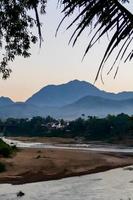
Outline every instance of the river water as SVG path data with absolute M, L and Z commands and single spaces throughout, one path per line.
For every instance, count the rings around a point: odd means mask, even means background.
M 43 182 L 27 184 L 22 185 L 18 185 L 0 184 L 0 200 L 15 200 L 19 199 L 26 200 L 132 200 L 133 198 L 133 171 L 131 170 L 124 170 L 127 169 L 119 168 L 121 169 L 116 169 L 100 173 L 88 175 L 77 177 L 67 178 L 59 180 Z M 15 195 L 20 191 L 25 192 L 24 196 L 20 198 Z
M 127 147 L 115 145 L 108 145 L 110 144 L 103 145 L 87 144 L 52 144 L 44 143 L 28 142 L 23 142 L 2 137 L 3 141 L 10 145 L 16 145 L 17 147 L 26 148 L 48 148 L 65 149 L 77 149 L 86 151 L 89 150 L 95 151 L 110 152 L 114 152 L 129 153 L 133 153 L 133 147 Z
M 63 179 L 59 180 L 50 181 L 34 183 L 20 185 L 0 184 L 0 200 L 15 200 L 19 199 L 26 200 L 133 200 L 133 165 L 130 169 L 126 168 L 121 168 L 99 173 L 88 175 Z M 9 140 L 4 138 L 3 140 L 10 144 L 14 144 L 20 147 L 31 147 L 38 148 L 36 147 L 49 148 L 76 148 L 88 150 L 93 149 L 91 150 L 105 151 L 128 152 L 133 152 L 133 148 L 115 148 L 111 147 L 107 148 L 103 147 L 95 147 L 95 148 L 87 146 L 69 147 L 54 146 L 52 145 L 37 143 L 26 143 L 15 141 Z M 20 190 L 26 194 L 22 197 L 17 197 L 17 194 Z

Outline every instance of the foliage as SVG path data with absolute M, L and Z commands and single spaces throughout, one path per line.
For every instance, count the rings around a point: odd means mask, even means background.
M 14 146 L 13 148 L 9 146 L 9 145 L 2 141 L 4 140 L 0 139 L 0 156 L 6 157 L 10 157 L 10 156 L 13 152 L 15 150 Z
M 31 136 L 41 136 L 45 133 L 49 132 L 47 125 L 53 122 L 54 123 L 58 121 L 49 116 L 45 118 L 39 117 L 39 116 L 37 117 L 33 117 L 33 118 L 29 120 L 30 119 L 20 119 L 8 118 L 4 123 L 6 127 L 4 135 L 5 134 L 7 136 L 13 135 L 16 136 L 20 135 Z
M 133 139 L 133 116 L 129 116 L 125 114 L 122 113 L 116 116 L 112 115 L 108 115 L 108 116 L 104 118 L 100 118 L 89 116 L 87 117 L 89 118 L 82 117 L 84 118 L 79 118 L 68 123 L 63 120 L 59 120 L 59 122 L 62 122 L 62 128 L 54 128 L 53 129 L 52 124 L 58 124 L 58 120 L 56 120 L 50 117 L 44 118 L 39 117 L 35 117 L 29 120 L 27 119 L 8 119 L 4 122 L 6 127 L 5 130 L 4 135 L 7 136 L 37 136 L 58 137 L 71 137 L 73 138 L 80 137 L 84 138 L 88 140 L 118 140 L 126 138 Z
M 79 127 L 79 123 L 77 126 L 75 123 L 75 127 L 76 128 L 72 129 L 73 125 L 76 121 L 70 122 L 69 129 L 72 136 L 81 136 L 87 139 L 92 140 L 105 140 L 116 139 L 116 140 L 128 137 L 128 138 L 132 137 L 133 139 L 133 124 L 132 117 L 130 117 L 127 115 L 122 113 L 116 116 L 109 115 L 105 118 L 101 118 L 91 117 L 89 115 L 89 118 L 85 120 L 86 119 L 82 119 L 82 126 L 80 125 L 81 128 L 78 128 L 78 133 L 77 131 L 77 127 Z M 80 122 L 81 124 L 81 121 Z M 78 134 L 79 133 L 81 134 Z
M 0 173 L 6 171 L 6 167 L 4 163 L 0 162 Z
M 13 61 L 14 60 L 16 56 L 21 56 L 25 58 L 30 56 L 29 50 L 30 50 L 32 42 L 33 44 L 37 42 L 37 36 L 33 33 L 32 29 L 33 27 L 37 27 L 38 31 L 38 35 L 40 39 L 40 46 L 41 44 L 42 39 L 41 28 L 41 24 L 39 19 L 38 6 L 40 9 L 41 15 L 45 13 L 46 0 L 1 0 L 0 3 L 0 47 L 5 50 L 0 52 L 3 56 L 3 59 L 0 64 L 0 71 L 3 75 L 4 79 L 8 77 L 10 74 L 11 70 L 7 67 L 9 61 Z M 31 14 L 32 9 L 35 13 L 35 18 L 33 18 Z
M 123 4 L 129 2 L 128 0 L 92 0 L 88 1 L 84 0 L 59 0 L 60 3 L 64 5 L 63 11 L 65 15 L 58 28 L 57 31 L 64 20 L 71 15 L 74 15 L 74 18 L 70 24 L 67 29 L 71 28 L 76 23 L 76 28 L 73 33 L 71 37 L 69 42 L 73 41 L 73 47 L 83 32 L 87 29 L 89 36 L 91 35 L 88 45 L 84 54 L 84 57 L 88 53 L 89 49 L 101 38 L 102 38 L 106 33 L 108 37 L 108 32 L 111 32 L 109 43 L 101 63 L 95 80 L 96 81 L 101 71 L 101 79 L 102 77 L 102 70 L 106 61 L 112 53 L 117 47 L 119 44 L 119 50 L 117 55 L 111 68 L 109 72 L 111 71 L 116 62 L 124 59 L 125 61 L 129 59 L 130 61 L 133 57 L 133 50 L 126 54 L 126 53 L 130 46 L 133 38 L 133 17 L 132 13 L 125 8 Z M 119 65 L 116 70 L 115 77 L 117 73 Z
M 126 53 L 130 46 L 132 41 L 133 29 L 133 17 L 132 13 L 125 8 L 123 4 L 129 2 L 128 0 L 92 0 L 88 1 L 84 0 L 57 0 L 63 7 L 63 11 L 65 15 L 59 26 L 57 30 L 58 32 L 59 27 L 66 17 L 68 17 L 77 11 L 76 16 L 70 24 L 67 29 L 71 27 L 76 23 L 76 28 L 70 39 L 70 43 L 72 40 L 74 46 L 79 37 L 85 30 L 90 28 L 90 33 L 92 33 L 92 39 L 90 36 L 90 40 L 85 52 L 84 57 L 91 47 L 102 37 L 107 33 L 111 31 L 112 35 L 97 74 L 96 81 L 105 63 L 114 50 L 119 44 L 119 49 L 118 53 L 110 70 L 111 71 L 117 60 L 131 60 L 133 56 L 133 50 L 127 54 Z M 40 16 L 40 13 L 44 14 L 46 8 L 47 0 L 0 0 L 0 39 L 1 55 L 4 57 L 0 63 L 0 71 L 5 79 L 10 76 L 11 70 L 8 66 L 8 63 L 14 60 L 16 56 L 21 56 L 25 58 L 30 57 L 30 53 L 31 43 L 35 44 L 39 38 L 41 47 L 42 38 Z M 33 27 L 36 27 L 38 30 L 38 34 L 33 34 Z M 118 69 L 117 67 L 115 75 L 116 76 Z M 33 17 L 33 12 L 35 13 L 35 17 Z M 39 14 L 38 8 L 40 12 Z

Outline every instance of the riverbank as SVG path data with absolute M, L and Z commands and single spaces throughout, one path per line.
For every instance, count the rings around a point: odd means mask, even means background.
M 21 136 L 17 137 L 6 137 L 9 139 L 23 142 L 27 143 L 31 142 L 32 143 L 37 143 L 54 144 L 52 145 L 60 144 L 65 145 L 70 144 L 68 145 L 83 144 L 87 144 L 95 146 L 95 145 L 99 146 L 116 147 L 124 148 L 131 147 L 132 149 L 133 145 L 133 139 L 130 138 L 130 139 L 127 138 L 119 140 L 107 142 L 107 141 L 88 141 L 83 138 L 69 138 L 53 137 L 28 137 Z
M 76 144 L 78 141 L 78 139 L 73 138 L 69 138 L 53 137 L 26 137 L 21 136 L 17 137 L 7 137 L 8 139 L 15 140 L 23 142 L 39 143 L 52 144 Z M 84 142 L 80 139 L 79 139 L 81 143 Z
M 21 148 L 14 157 L 6 159 L 4 158 L 0 158 L 0 161 L 5 163 L 7 171 L 0 174 L 0 183 L 22 184 L 27 183 L 59 179 L 67 177 L 84 175 L 87 174 L 101 172 L 110 169 L 131 165 L 133 164 L 133 154 L 118 153 L 114 153 L 86 151 L 75 149 L 53 149 L 55 148 L 47 149 L 39 149 L 25 148 Z

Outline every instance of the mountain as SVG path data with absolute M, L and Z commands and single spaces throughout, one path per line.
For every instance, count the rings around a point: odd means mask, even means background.
M 62 117 L 65 118 L 71 119 L 79 117 L 83 114 L 84 114 L 87 116 L 98 116 L 102 117 L 107 115 L 110 114 L 117 114 L 122 113 L 133 114 L 133 99 L 122 100 L 118 100 L 106 99 L 101 97 L 91 96 L 86 96 L 75 102 L 71 104 L 65 106 L 61 108 L 60 109 L 58 112 L 58 117 L 64 116 Z
M 61 107 L 40 107 L 27 103 L 15 103 L 11 105 L 7 106 L 1 107 L 0 112 L 0 117 L 3 118 L 13 117 L 16 118 L 30 118 L 36 116 L 40 116 L 45 117 L 49 115 L 56 118 L 61 118 L 68 119 L 68 120 L 77 118 L 84 114 L 87 116 L 91 116 L 89 115 L 103 117 L 109 114 L 117 114 L 122 113 L 133 114 L 133 99 L 121 100 L 114 100 L 96 96 L 86 96 L 71 104 L 66 105 Z
M 103 91 L 99 89 L 93 85 L 84 81 L 74 80 L 67 83 L 59 85 L 49 85 L 43 88 L 32 96 L 25 102 L 19 102 L 15 103 L 10 99 L 6 97 L 0 97 L 0 118 L 6 118 L 10 117 L 19 118 L 29 118 L 35 116 L 40 116 L 45 117 L 49 115 L 53 117 L 59 118 L 72 119 L 79 117 L 83 114 L 87 115 L 94 115 L 102 117 L 108 114 L 117 114 L 123 112 L 129 114 L 133 114 L 133 92 L 123 92 L 116 94 Z
M 93 95 L 94 96 L 102 95 L 102 91 L 101 91 L 93 85 L 84 81 L 83 81 L 73 80 L 75 81 L 71 81 L 65 84 L 57 85 L 49 85 L 43 88 L 38 92 L 36 93 L 25 102 L 31 104 L 32 103 L 33 105 L 48 106 L 58 106 L 60 107 L 64 105 L 69 104 L 89 94 Z
M 9 117 L 18 118 L 30 118 L 36 116 L 44 116 L 44 117 L 49 115 L 53 115 L 53 112 L 56 112 L 56 108 L 50 107 L 45 107 L 41 108 L 34 105 L 21 102 L 16 102 L 18 103 L 14 103 L 10 105 L 1 107 L 0 110 L 0 118 L 11 118 Z
M 133 92 L 122 92 L 115 94 L 111 93 L 107 93 L 108 97 L 109 98 L 119 100 L 124 100 L 133 98 Z M 109 95 L 108 96 L 108 94 L 109 94 Z M 113 95 L 110 95 L 111 94 Z M 111 96 L 112 96 L 112 97 L 111 98 Z
M 3 118 L 7 118 L 11 117 L 18 118 L 27 118 L 27 117 L 29 118 L 35 115 L 38 115 L 39 114 L 38 109 L 39 108 L 35 108 L 37 107 L 31 105 L 27 105 L 24 103 L 13 103 L 15 104 L 8 105 L 0 108 L 0 117 Z
M 0 97 L 0 107 L 11 105 L 14 103 L 10 98 L 6 97 L 2 97 L 4 96 Z
M 26 101 L 26 103 L 38 106 L 45 106 L 60 107 L 65 105 L 70 104 L 86 96 L 97 96 L 110 99 L 118 100 L 122 100 L 126 99 L 133 98 L 133 92 L 123 92 L 116 94 L 103 91 L 99 89 L 93 85 L 84 81 L 74 80 L 67 83 L 59 85 L 49 85 L 43 88 L 32 96 Z

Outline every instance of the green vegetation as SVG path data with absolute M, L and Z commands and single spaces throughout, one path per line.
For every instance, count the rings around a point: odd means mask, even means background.
M 3 127 L 5 124 L 4 135 L 7 136 L 37 136 L 58 137 L 70 137 L 74 138 L 79 137 L 85 138 L 87 140 L 107 140 L 105 141 L 120 140 L 126 138 L 130 139 L 133 138 L 133 116 L 129 116 L 123 113 L 116 116 L 112 115 L 108 115 L 108 116 L 104 118 L 100 118 L 89 116 L 88 117 L 84 116 L 75 120 L 68 122 L 67 122 L 63 120 L 57 120 L 50 117 L 43 118 L 41 117 L 35 117 L 29 120 L 30 119 L 14 119 L 12 118 L 8 119 L 4 122 L 3 123 Z
M 0 162 L 0 173 L 6 171 L 6 168 L 5 164 Z
M 0 156 L 6 157 L 6 158 L 11 156 L 11 154 L 15 151 L 15 147 L 11 147 L 3 141 L 2 140 L 1 138 L 0 140 Z
M 14 146 L 12 146 L 12 147 L 7 144 L 1 139 L 0 140 L 0 157 L 3 157 L 8 158 L 16 151 L 16 147 Z M 6 165 L 2 162 L 0 162 L 0 173 L 6 171 Z
M 116 116 L 109 115 L 105 118 L 100 119 L 100 118 L 95 117 L 91 117 L 89 116 L 86 120 L 81 118 L 77 119 L 77 120 L 70 123 L 70 133 L 72 136 L 73 137 L 77 136 L 84 137 L 87 139 L 92 140 L 118 140 L 123 139 L 126 137 L 130 138 L 133 137 L 133 117 L 129 117 L 129 116 L 124 114 L 120 114 Z

